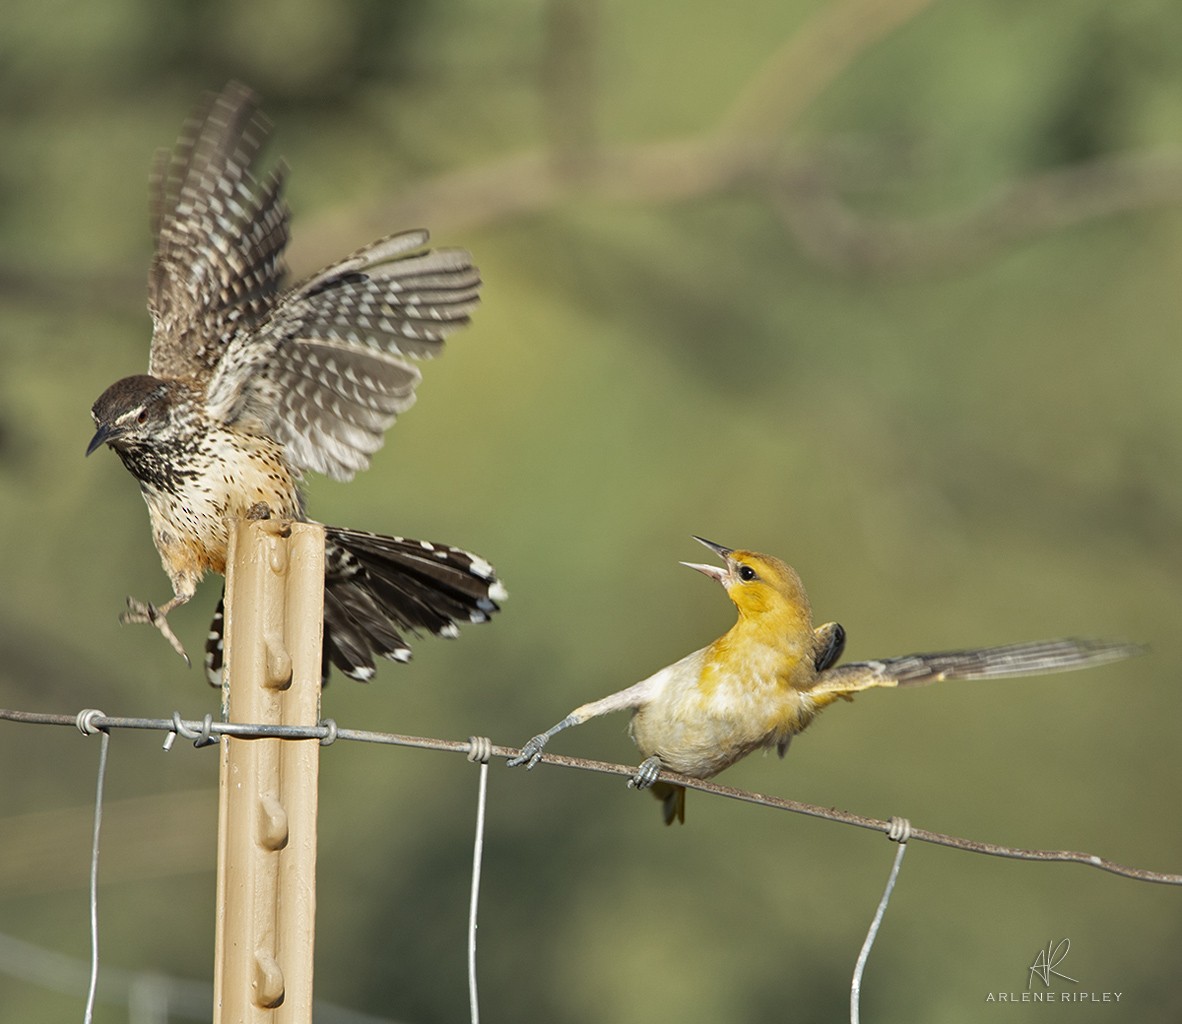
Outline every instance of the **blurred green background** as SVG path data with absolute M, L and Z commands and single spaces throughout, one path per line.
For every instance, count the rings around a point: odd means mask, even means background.
M 392 229 L 429 225 L 438 243 L 471 247 L 486 279 L 484 307 L 436 364 L 371 470 L 348 486 L 310 480 L 310 511 L 324 521 L 457 543 L 489 556 L 512 591 L 502 617 L 453 643 L 421 640 L 412 666 L 383 665 L 371 686 L 334 681 L 324 711 L 348 726 L 517 745 L 579 704 L 627 685 L 723 632 L 733 613 L 720 591 L 676 562 L 702 557 L 690 534 L 782 555 L 802 572 L 818 619 L 844 623 L 852 659 L 1069 634 L 1115 635 L 1151 644 L 1150 657 L 1079 675 L 868 694 L 825 715 L 784 760 L 754 755 L 721 778 L 726 783 L 1000 843 L 1092 851 L 1125 863 L 1179 872 L 1179 545 L 1182 347 L 1182 9 L 1143 1 L 706 3 L 265 0 L 256 3 L 8 2 L 0 58 L 0 705 L 41 711 L 201 717 L 218 699 L 151 631 L 117 625 L 123 596 L 168 597 L 135 483 L 107 451 L 83 462 L 91 402 L 114 379 L 146 368 L 147 170 L 202 92 L 237 76 L 260 91 L 291 169 L 292 269 L 301 275 Z M 656 804 L 615 779 L 542 766 L 528 775 L 492 765 L 479 953 L 484 1019 L 571 1022 L 843 1020 L 850 974 L 895 849 L 879 835 L 691 793 L 685 827 L 662 829 Z M 917 844 L 911 850 L 864 979 L 863 1018 L 872 1021 L 1178 1020 L 1182 893 L 1076 867 L 1005 862 Z M 477 771 L 457 756 L 339 743 L 323 754 L 316 993 L 369 1018 L 424 1022 L 467 1019 L 464 941 Z M 217 755 L 123 731 L 112 737 L 100 902 L 103 968 L 209 982 L 212 963 Z M 85 961 L 88 951 L 85 891 L 97 744 L 69 730 L 0 724 L 0 934 Z M 1068 937 L 1067 990 L 1123 992 L 1120 1004 L 998 1006 L 988 994 L 1024 991 L 1036 952 Z M 0 979 L 4 1020 L 77 1021 L 82 998 L 32 983 L 9 958 Z M 563 734 L 552 751 L 629 762 L 634 754 L 621 715 Z M 172 623 L 198 650 L 218 591 L 211 581 Z M 127 1006 L 100 1004 L 97 1021 L 129 1020 Z

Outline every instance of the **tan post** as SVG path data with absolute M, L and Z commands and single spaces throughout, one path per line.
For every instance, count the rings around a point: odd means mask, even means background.
M 311 1024 L 312 1002 L 317 802 L 318 740 L 221 738 L 214 1002 L 214 1024 Z M 223 716 L 230 722 L 313 726 L 319 721 L 324 571 L 324 531 L 319 525 L 266 519 L 231 522 L 225 609 L 227 686 L 223 692 Z

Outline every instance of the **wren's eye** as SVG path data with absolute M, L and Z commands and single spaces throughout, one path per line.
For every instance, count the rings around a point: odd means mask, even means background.
M 741 580 L 745 582 L 751 581 L 757 578 L 757 574 L 755 570 L 748 565 L 741 565 L 738 571 L 738 574 Z
M 147 409 L 141 409 L 136 418 L 137 424 L 142 425 L 147 423 L 149 416 Z

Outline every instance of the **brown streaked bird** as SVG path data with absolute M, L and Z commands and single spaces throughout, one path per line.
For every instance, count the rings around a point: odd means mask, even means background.
M 150 515 L 153 537 L 175 595 L 160 607 L 129 598 L 121 622 L 150 622 L 188 660 L 166 617 L 190 598 L 206 572 L 225 573 L 229 520 L 264 502 L 275 516 L 305 520 L 302 473 L 312 470 L 343 481 L 366 468 L 395 418 L 413 404 L 421 373 L 410 360 L 438 356 L 449 333 L 468 323 L 482 283 L 467 251 L 425 248 L 427 231 L 408 231 L 372 243 L 287 290 L 283 290 L 289 211 L 283 195 L 285 168 L 256 169 L 271 128 L 250 89 L 233 82 L 198 108 L 172 153 L 162 153 L 152 180 L 151 221 L 156 246 L 148 281 L 153 332 L 147 374 L 126 377 L 107 388 L 91 409 L 97 429 L 86 453 L 109 445 L 140 484 Z M 489 561 L 458 547 L 326 526 L 324 672 L 330 663 L 355 680 L 372 678 L 375 656 L 403 662 L 412 656 L 407 637 L 422 632 L 454 637 L 458 623 L 487 621 L 506 594 Z M 210 683 L 221 683 L 223 607 L 219 600 L 205 651 Z
M 663 769 L 697 779 L 710 779 L 754 750 L 774 746 L 782 758 L 793 736 L 806 728 L 827 705 L 871 688 L 924 685 L 948 679 L 979 679 L 1036 675 L 1096 666 L 1141 653 L 1143 648 L 1118 641 L 1062 639 L 906 656 L 837 666 L 845 645 L 845 629 L 833 622 L 814 628 L 809 600 L 797 572 L 778 558 L 746 550 L 735 550 L 695 537 L 722 558 L 723 566 L 683 563 L 721 583 L 738 610 L 738 622 L 720 638 L 628 688 L 578 708 L 546 732 L 533 737 L 508 764 L 534 767 L 548 742 L 559 731 L 613 711 L 632 710 L 631 734 L 644 759 L 630 784 L 651 790 L 662 801 L 665 824 L 684 820 L 685 787 L 658 779 Z

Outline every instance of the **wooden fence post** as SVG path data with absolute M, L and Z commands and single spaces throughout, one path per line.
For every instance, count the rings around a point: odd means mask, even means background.
M 215 962 L 214 1024 L 311 1024 L 315 901 L 318 740 L 221 738 Z M 227 684 L 222 707 L 227 722 L 314 726 L 319 721 L 324 573 L 324 531 L 320 525 L 268 519 L 231 522 L 225 609 Z

